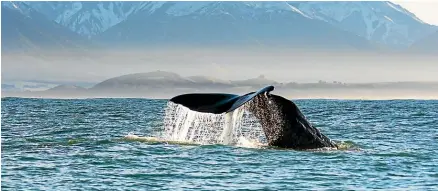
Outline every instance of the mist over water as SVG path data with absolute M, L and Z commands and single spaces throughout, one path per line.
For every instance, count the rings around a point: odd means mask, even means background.
M 328 50 L 301 50 L 278 47 L 176 47 L 127 48 L 123 50 L 113 49 L 90 50 L 85 53 L 53 51 L 30 52 L 26 53 L 9 52 L 2 55 L 2 93 L 3 97 L 83 98 L 133 97 L 138 98 L 152 98 L 167 99 L 179 94 L 195 92 L 222 92 L 238 94 L 242 94 L 254 91 L 266 85 L 275 85 L 277 93 L 287 98 L 346 99 L 438 99 L 438 79 L 436 74 L 438 57 L 433 55 Z M 60 84 L 90 88 L 106 80 L 124 75 L 153 72 L 158 71 L 169 72 L 189 80 L 199 77 L 203 80 L 228 83 L 237 80 L 247 80 L 257 83 L 258 78 L 263 77 L 265 81 L 255 86 L 233 88 L 216 88 L 209 82 L 205 84 L 199 83 L 197 87 L 184 87 L 173 84 L 160 86 L 162 82 L 158 82 L 154 85 L 148 85 L 152 82 L 140 82 L 134 78 L 125 84 L 131 88 L 109 87 L 95 91 L 84 92 L 56 91 L 36 93 L 21 92 L 25 90 L 36 91 L 43 91 L 55 87 Z M 354 84 L 346 89 L 341 84 Z M 3 89 L 9 85 L 16 88 Z M 287 87 L 280 87 L 288 83 L 292 83 Z M 386 82 L 394 83 L 385 86 Z M 315 84 L 320 82 L 329 84 Z M 403 82 L 405 84 L 393 84 Z
M 339 81 L 347 83 L 364 82 L 428 81 L 438 81 L 434 71 L 438 71 L 438 66 L 434 63 L 438 62 L 438 57 L 431 55 L 421 55 L 392 53 L 384 54 L 352 51 L 308 50 L 297 50 L 285 48 L 253 47 L 217 47 L 213 48 L 209 47 L 159 47 L 155 48 L 128 48 L 124 50 L 91 50 L 85 53 L 76 54 L 67 52 L 46 51 L 31 53 L 2 53 L 2 81 L 25 81 L 34 80 L 55 82 L 60 84 L 68 82 L 85 83 L 83 82 L 97 83 L 106 79 L 122 75 L 141 72 L 149 72 L 158 70 L 174 72 L 184 76 L 201 75 L 228 80 L 241 80 L 264 75 L 268 78 L 280 82 L 315 82 L 319 80 L 330 81 Z

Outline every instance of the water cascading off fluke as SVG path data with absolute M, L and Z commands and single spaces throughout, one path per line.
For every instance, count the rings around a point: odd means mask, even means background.
M 172 102 L 168 102 L 165 112 L 164 125 L 164 129 L 162 135 L 162 139 L 172 141 L 191 142 L 201 144 L 214 144 L 235 145 L 239 145 L 242 140 L 246 142 L 254 142 L 258 144 L 265 144 L 265 138 L 261 127 L 256 118 L 246 111 L 244 106 L 224 114 L 217 114 L 205 113 L 193 111 L 181 105 Z

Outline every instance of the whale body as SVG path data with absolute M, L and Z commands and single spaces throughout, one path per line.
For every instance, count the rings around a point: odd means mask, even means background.
M 206 113 L 221 114 L 227 113 L 245 105 L 247 110 L 253 114 L 259 121 L 261 125 L 269 145 L 284 148 L 297 149 L 295 150 L 314 149 L 328 147 L 336 148 L 338 146 L 333 142 L 310 123 L 308 121 L 299 109 L 295 103 L 283 97 L 269 93 L 274 90 L 274 86 L 267 86 L 257 91 L 242 95 L 215 93 L 201 93 L 185 94 L 179 95 L 170 99 L 171 102 L 182 105 L 194 111 Z

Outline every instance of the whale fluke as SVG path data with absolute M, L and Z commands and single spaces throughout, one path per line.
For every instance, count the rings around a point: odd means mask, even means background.
M 200 112 L 217 114 L 226 113 L 234 110 L 251 100 L 256 96 L 264 93 L 268 93 L 275 88 L 272 86 L 268 86 L 263 88 L 258 91 L 249 93 L 241 96 L 233 94 L 211 93 L 202 93 L 188 94 L 184 94 L 171 98 L 170 101 L 175 103 L 180 104 L 194 111 Z
M 277 95 L 269 93 L 274 90 L 274 86 L 267 86 L 258 91 L 249 93 L 241 96 L 232 94 L 218 94 L 220 93 L 210 94 L 206 93 L 202 94 L 185 94 L 174 97 L 170 101 L 184 106 L 194 111 L 208 113 L 218 114 L 230 112 L 246 104 L 248 111 L 252 113 L 260 122 L 269 145 L 285 148 L 300 149 L 313 149 L 327 147 L 336 147 L 338 146 L 308 122 L 294 102 Z

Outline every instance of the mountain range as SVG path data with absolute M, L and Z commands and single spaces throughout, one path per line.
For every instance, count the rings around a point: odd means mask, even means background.
M 2 41 L 2 48 L 9 49 L 22 49 L 49 45 L 57 47 L 80 47 L 87 48 L 91 46 L 106 47 L 132 47 L 189 45 L 200 46 L 233 45 L 265 46 L 269 47 L 282 46 L 301 48 L 306 48 L 372 50 L 392 50 L 409 49 L 411 45 L 422 46 L 420 42 L 437 31 L 438 27 L 424 22 L 407 10 L 396 4 L 387 1 L 375 2 L 224 2 L 213 1 L 203 2 L 118 2 L 114 1 L 106 2 L 34 2 L 16 1 L 10 2 L 2 1 L 2 36 L 6 37 L 7 41 Z M 438 45 L 431 44 L 426 48 L 415 48 L 418 50 L 429 49 Z
M 437 54 L 438 52 L 438 31 L 434 33 L 421 39 L 416 42 L 410 47 L 410 51 L 413 52 L 428 53 Z
M 88 45 L 87 39 L 57 23 L 48 19 L 41 13 L 32 9 L 22 5 L 23 8 L 13 8 L 15 9 L 2 8 L 1 14 L 2 36 L 2 50 L 21 49 L 28 49 L 28 50 L 44 48 L 52 48 L 56 50 L 78 48 Z

